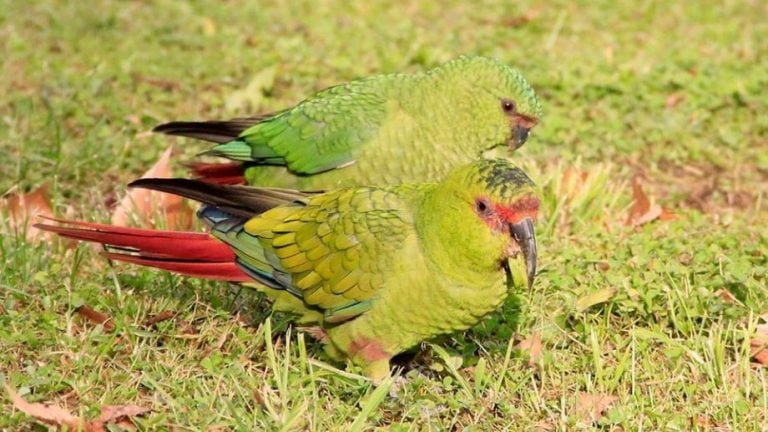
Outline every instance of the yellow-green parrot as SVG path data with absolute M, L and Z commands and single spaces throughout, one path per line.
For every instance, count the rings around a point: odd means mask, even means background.
M 337 360 L 350 359 L 376 381 L 389 376 L 391 357 L 421 342 L 439 335 L 470 328 L 502 305 L 510 289 L 533 283 L 537 258 L 534 225 L 540 204 L 534 184 L 524 172 L 502 159 L 482 159 L 453 169 L 440 182 L 346 188 L 317 195 L 277 189 L 219 185 L 184 179 L 139 179 L 130 185 L 181 195 L 204 203 L 197 215 L 210 227 L 210 234 L 126 228 L 91 223 L 62 221 L 57 225 L 36 225 L 67 237 L 105 244 L 111 258 L 208 278 L 252 283 L 274 300 L 274 309 L 296 313 L 299 323 L 320 327 L 328 354 Z
M 192 165 L 197 177 L 208 182 L 231 184 L 245 183 L 256 186 L 289 188 L 303 190 L 328 190 L 341 187 L 438 181 L 452 168 L 476 160 L 487 150 L 505 145 L 514 150 L 525 142 L 531 129 L 541 118 L 541 106 L 532 87 L 519 71 L 495 59 L 476 56 L 463 56 L 428 71 L 419 73 L 379 75 L 322 90 L 291 108 L 265 115 L 228 121 L 172 122 L 155 127 L 157 132 L 201 139 L 219 143 L 206 154 L 232 159 L 234 163 L 200 163 Z

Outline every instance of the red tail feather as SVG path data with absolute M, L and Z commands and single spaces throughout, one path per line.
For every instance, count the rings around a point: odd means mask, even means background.
M 148 258 L 143 256 L 131 255 L 120 253 L 107 253 L 106 255 L 111 259 L 165 270 L 182 275 L 200 277 L 213 280 L 221 280 L 233 282 L 246 282 L 254 281 L 235 265 L 234 261 L 228 262 L 194 262 L 178 260 L 171 260 Z
M 245 184 L 246 182 L 244 175 L 244 166 L 240 163 L 236 162 L 230 163 L 212 163 L 196 162 L 188 165 L 195 178 L 211 183 L 229 185 Z
M 96 223 L 52 219 L 62 225 L 36 224 L 36 228 L 56 233 L 64 237 L 103 244 L 111 250 L 106 254 L 113 259 L 167 270 L 181 274 L 218 280 L 239 281 L 252 281 L 235 263 L 235 255 L 228 246 L 205 233 L 128 228 Z

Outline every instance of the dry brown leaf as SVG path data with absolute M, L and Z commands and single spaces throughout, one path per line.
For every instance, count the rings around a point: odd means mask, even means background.
M 44 184 L 28 194 L 19 193 L 15 193 L 3 198 L 0 202 L 0 213 L 6 214 L 10 222 L 10 228 L 14 230 L 20 230 L 28 241 L 37 241 L 43 239 L 51 239 L 51 233 L 40 230 L 33 226 L 35 218 L 39 216 L 46 217 L 55 217 L 51 207 L 47 184 Z
M 584 185 L 589 175 L 588 171 L 573 169 L 575 168 L 567 167 L 563 173 L 560 187 L 559 196 L 569 198 L 576 194 Z
M 107 423 L 121 423 L 128 421 L 132 427 L 133 423 L 128 420 L 129 417 L 134 417 L 142 415 L 150 411 L 150 408 L 141 407 L 134 405 L 108 405 L 101 408 L 101 413 L 96 422 Z
M 671 93 L 666 99 L 665 104 L 667 108 L 673 108 L 679 105 L 685 99 L 685 95 L 681 93 Z
M 97 311 L 87 305 L 83 305 L 74 310 L 77 313 L 89 321 L 95 324 L 101 324 L 106 332 L 110 332 L 114 330 L 115 326 L 112 318 L 105 314 Z
M 509 18 L 502 20 L 502 24 L 509 27 L 519 27 L 529 23 L 537 19 L 540 15 L 541 11 L 537 9 L 531 9 L 520 15 L 513 16 Z
M 730 304 L 736 301 L 736 297 L 728 290 L 724 288 L 722 288 L 717 290 L 714 294 L 722 299 L 725 303 Z
M 552 422 L 548 420 L 540 420 L 533 426 L 533 430 L 537 432 L 549 432 L 553 431 L 557 429 L 556 425 Z
M 131 405 L 104 406 L 98 419 L 91 421 L 85 421 L 79 417 L 73 415 L 65 409 L 54 405 L 48 405 L 37 403 L 29 403 L 16 393 L 8 384 L 3 384 L 15 408 L 43 423 L 58 427 L 64 427 L 70 430 L 77 430 L 87 432 L 102 432 L 107 430 L 105 425 L 109 423 L 117 424 L 124 428 L 132 428 L 136 426 L 130 421 L 130 417 L 142 415 L 150 411 L 150 409 Z
M 131 221 L 135 220 L 139 222 L 141 226 L 169 229 L 188 229 L 192 222 L 192 210 L 182 198 L 175 195 L 138 188 L 134 188 L 128 191 L 127 195 L 123 198 L 115 209 L 112 215 L 111 224 L 118 226 L 129 226 Z M 170 160 L 173 148 L 169 147 L 160 158 L 141 178 L 170 178 L 172 174 L 170 166 Z
M 731 430 L 730 426 L 722 424 L 718 422 L 711 417 L 706 415 L 698 415 L 691 418 L 690 421 L 692 426 L 698 429 L 705 430 L 709 430 L 719 432 L 727 432 Z
M 151 85 L 156 86 L 166 91 L 177 90 L 181 88 L 181 84 L 175 81 L 170 80 L 156 77 L 152 77 L 143 75 L 138 73 L 132 73 L 131 78 L 135 81 L 141 83 L 145 83 Z
M 625 224 L 629 226 L 640 226 L 650 222 L 660 217 L 663 212 L 662 208 L 658 204 L 652 203 L 644 191 L 638 177 L 633 178 L 633 203 L 629 211 Z
M 145 320 L 143 324 L 147 327 L 151 327 L 159 323 L 176 317 L 177 313 L 169 310 L 166 310 L 159 313 L 149 317 Z
M 598 420 L 603 416 L 605 412 L 618 398 L 614 396 L 601 394 L 595 395 L 583 392 L 579 392 L 574 408 L 574 414 L 586 422 L 592 423 Z
M 761 324 L 756 326 L 756 333 L 750 341 L 750 356 L 754 363 L 764 366 L 768 366 L 768 324 Z
M 10 387 L 7 383 L 4 383 L 4 387 L 12 402 L 15 408 L 33 417 L 39 421 L 54 426 L 65 426 L 70 429 L 77 430 L 82 426 L 82 422 L 80 418 L 73 415 L 65 409 L 54 405 L 46 405 L 38 403 L 29 403 L 16 393 L 14 389 Z
M 141 119 L 138 115 L 134 114 L 129 114 L 124 117 L 124 121 L 125 120 L 135 126 L 141 126 Z
M 659 220 L 662 221 L 669 221 L 674 220 L 678 218 L 677 214 L 666 209 L 662 209 L 662 211 L 660 215 L 659 216 Z
M 536 332 L 516 345 L 516 348 L 521 351 L 527 353 L 528 357 L 528 366 L 532 367 L 537 364 L 541 356 L 542 349 L 541 332 Z

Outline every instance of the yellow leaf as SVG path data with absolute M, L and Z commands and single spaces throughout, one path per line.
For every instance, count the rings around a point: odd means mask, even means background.
M 205 17 L 201 19 L 201 25 L 204 36 L 214 36 L 217 32 L 217 28 L 214 22 L 211 18 Z
M 576 303 L 576 308 L 579 313 L 595 305 L 607 302 L 616 294 L 617 290 L 614 286 L 596 291 L 578 299 Z

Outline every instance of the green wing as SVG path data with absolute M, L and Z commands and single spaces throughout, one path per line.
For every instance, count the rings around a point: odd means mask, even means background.
M 261 164 L 283 165 L 296 174 L 315 174 L 354 162 L 356 150 L 371 140 L 389 115 L 388 109 L 397 109 L 396 103 L 388 102 L 387 88 L 398 85 L 399 75 L 385 75 L 329 88 L 320 92 L 289 110 L 282 111 L 264 119 L 242 132 L 237 139 L 222 144 L 212 149 L 209 154 L 225 157 L 236 160 Z
M 299 205 L 276 208 L 232 229 L 224 230 L 214 227 L 213 235 L 230 244 L 236 251 L 242 268 L 260 281 L 274 288 L 283 289 L 302 299 L 307 306 L 323 310 L 326 322 L 340 322 L 354 317 L 368 310 L 379 294 L 385 278 L 394 276 L 393 263 L 396 254 L 402 252 L 406 237 L 413 232 L 411 213 L 397 194 L 379 189 L 364 188 L 343 190 L 316 196 L 306 201 L 304 206 Z

